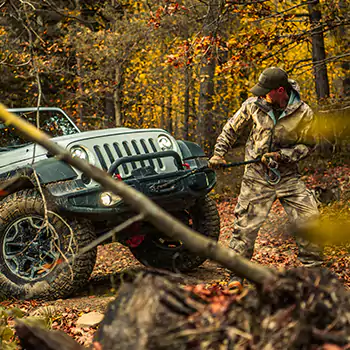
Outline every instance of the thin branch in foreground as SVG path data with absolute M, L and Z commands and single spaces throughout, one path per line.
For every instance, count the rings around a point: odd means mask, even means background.
M 86 246 L 81 249 L 78 254 L 78 255 L 82 255 L 96 247 L 100 244 L 109 239 L 113 237 L 116 233 L 120 232 L 128 227 L 134 223 L 141 221 L 146 217 L 143 213 L 139 213 L 121 224 L 117 226 L 103 235 L 96 239 Z

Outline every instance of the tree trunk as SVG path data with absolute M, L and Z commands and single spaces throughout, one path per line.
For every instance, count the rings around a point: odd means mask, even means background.
M 308 8 L 312 29 L 311 33 L 312 37 L 312 57 L 316 88 L 317 99 L 320 100 L 329 97 L 329 84 L 327 72 L 327 67 L 325 62 L 326 56 L 325 51 L 323 31 L 323 26 L 321 20 L 322 15 L 319 9 L 319 0 L 315 0 L 308 3 Z
M 190 96 L 191 73 L 191 69 L 190 66 L 186 65 L 184 71 L 185 84 L 184 101 L 184 108 L 183 129 L 183 138 L 184 140 L 188 140 L 189 130 L 189 126 Z
M 173 94 L 172 85 L 172 67 L 169 66 L 168 71 L 168 92 L 167 111 L 167 131 L 171 134 L 173 134 L 173 130 L 172 111 L 172 92 Z
M 194 79 L 192 79 L 191 84 L 191 106 L 190 104 L 191 110 L 191 117 L 189 121 L 190 122 L 189 135 L 189 140 L 193 142 L 197 141 L 196 140 L 196 126 L 198 117 L 197 112 L 197 91 L 195 87 L 195 83 Z
M 160 124 L 160 128 L 163 129 L 165 128 L 165 101 L 163 93 L 162 96 L 160 100 L 161 102 L 161 107 Z
M 204 150 L 208 150 L 212 149 L 214 141 L 211 136 L 212 136 L 213 122 L 213 107 L 214 85 L 214 81 L 213 81 L 215 69 L 215 63 L 213 59 L 207 63 L 203 63 L 200 72 L 200 77 L 201 81 L 200 86 L 200 92 L 199 99 L 198 103 L 199 115 L 197 126 L 197 141 L 201 146 Z
M 214 93 L 214 76 L 216 64 L 213 47 L 208 47 L 202 58 L 199 78 L 200 76 L 200 91 L 198 105 L 199 116 L 197 122 L 197 142 L 201 145 L 203 149 L 207 151 L 213 148 L 215 141 L 215 137 L 213 137 L 214 114 L 213 109 L 214 105 L 213 101 Z M 219 25 L 220 21 L 219 18 L 225 5 L 225 1 L 219 0 L 211 0 L 207 2 L 207 13 L 205 17 L 202 33 L 204 37 L 211 38 L 215 38 L 218 34 L 220 30 Z
M 77 66 L 78 84 L 78 89 L 79 93 L 78 104 L 77 113 L 79 117 L 81 125 L 82 125 L 83 121 L 83 95 L 84 95 L 82 82 L 82 78 L 81 61 L 80 57 L 76 57 Z
M 157 348 L 151 345 L 157 333 L 163 329 L 164 325 L 169 326 L 185 322 L 187 317 L 204 309 L 205 302 L 197 298 L 197 300 L 191 292 L 178 284 L 182 279 L 156 271 L 152 271 L 139 274 L 133 282 L 126 282 L 120 290 L 118 300 L 110 304 L 105 316 L 104 321 L 96 333 L 94 340 L 100 343 L 103 349 L 119 350 L 120 349 L 135 349 L 139 350 Z
M 114 107 L 114 97 L 112 93 L 111 92 L 107 92 L 105 95 L 105 118 L 109 121 L 113 121 L 115 116 Z
M 122 126 L 123 120 L 122 120 L 121 99 L 122 76 L 122 68 L 120 63 L 116 63 L 115 70 L 115 83 L 116 85 L 114 91 L 113 98 L 114 102 L 115 118 L 115 125 L 118 126 Z
M 340 97 L 347 99 L 350 97 L 350 61 L 342 61 L 340 64 L 342 74 L 339 76 L 340 84 Z M 344 24 L 340 26 L 334 30 L 334 34 L 336 41 L 338 45 L 338 53 L 341 54 L 346 51 L 350 45 L 350 40 L 349 36 L 350 36 L 349 26 Z M 346 2 L 345 0 L 339 0 L 339 10 L 343 16 L 347 16 L 347 12 L 350 6 Z

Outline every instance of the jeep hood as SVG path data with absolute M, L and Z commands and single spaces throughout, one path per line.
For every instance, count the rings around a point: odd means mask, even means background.
M 120 135 L 127 137 L 127 135 L 132 134 L 137 135 L 135 134 L 143 133 L 141 134 L 156 132 L 168 134 L 167 132 L 162 129 L 133 129 L 121 127 L 119 128 L 115 128 L 82 132 L 74 134 L 53 138 L 51 140 L 65 149 L 69 147 L 70 145 L 83 143 L 88 140 L 99 140 L 113 136 L 120 140 Z M 35 162 L 44 159 L 48 157 L 48 151 L 44 148 L 42 146 L 31 143 L 22 147 L 3 152 L 0 152 L 0 172 L 5 171 L 8 169 L 12 169 L 22 167 L 26 164 L 32 163 L 34 151 L 35 153 Z

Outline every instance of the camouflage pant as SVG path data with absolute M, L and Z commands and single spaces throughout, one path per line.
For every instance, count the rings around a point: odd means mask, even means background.
M 303 182 L 296 176 L 282 178 L 279 184 L 272 186 L 262 179 L 253 179 L 244 177 L 242 181 L 240 194 L 238 200 L 235 210 L 234 232 L 230 243 L 230 247 L 239 254 L 249 259 L 253 256 L 254 244 L 259 230 L 268 215 L 274 201 L 279 199 L 285 210 L 291 223 L 298 225 L 310 222 L 318 217 L 319 213 L 316 202 L 312 193 L 308 190 Z M 319 266 L 322 262 L 322 251 L 320 247 L 297 236 L 296 239 L 299 250 L 299 260 L 306 266 Z

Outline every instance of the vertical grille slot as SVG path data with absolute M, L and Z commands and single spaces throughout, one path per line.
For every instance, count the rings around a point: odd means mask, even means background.
M 144 139 L 141 139 L 140 142 L 143 149 L 146 154 L 150 153 L 150 152 L 147 147 L 146 143 Z M 153 159 L 149 159 L 150 166 L 154 169 L 155 169 L 155 165 L 154 164 Z
M 97 156 L 102 168 L 106 171 L 108 170 L 108 167 L 105 161 L 99 146 L 94 146 L 94 150 Z
M 128 156 L 131 156 L 132 154 L 129 147 L 127 142 L 125 140 L 122 144 Z M 137 169 L 136 163 L 135 162 L 131 162 L 132 167 L 133 169 Z
M 122 158 L 123 156 L 123 155 L 119 147 L 118 143 L 114 142 L 113 145 L 114 148 L 119 158 Z M 122 164 L 123 172 L 124 170 L 125 175 L 128 175 L 129 173 L 129 171 L 126 164 Z
M 141 153 L 139 149 L 136 141 L 134 140 L 132 140 L 131 143 L 137 155 L 140 155 Z M 142 167 L 145 167 L 146 166 L 145 161 L 141 160 L 140 163 Z
M 115 161 L 115 159 L 110 149 L 110 148 L 109 144 L 104 144 L 104 149 L 106 152 L 111 164 Z
M 149 138 L 148 140 L 151 147 L 153 151 L 153 152 L 157 152 L 157 151 L 156 147 L 152 138 Z M 163 163 L 159 157 L 157 160 L 157 161 L 160 168 L 163 168 Z

